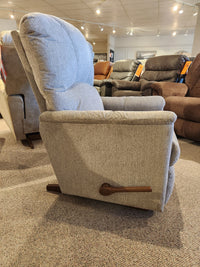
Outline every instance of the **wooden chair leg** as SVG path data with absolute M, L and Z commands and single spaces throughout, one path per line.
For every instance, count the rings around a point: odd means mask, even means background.
M 46 187 L 46 189 L 47 191 L 52 192 L 61 193 L 61 192 L 60 188 L 58 184 L 48 184 Z

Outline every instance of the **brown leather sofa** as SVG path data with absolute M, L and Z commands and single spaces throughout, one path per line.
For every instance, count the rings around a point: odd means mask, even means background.
M 104 61 L 102 62 L 97 62 L 94 66 L 94 79 L 100 80 L 107 79 L 109 78 L 113 68 L 112 67 L 111 63 L 108 61 Z
M 156 83 L 152 84 L 152 95 L 159 95 L 164 97 L 166 102 L 165 109 L 171 111 L 175 112 L 178 118 L 175 124 L 175 131 L 177 135 L 196 141 L 200 141 L 200 54 L 198 54 L 189 68 L 188 73 L 185 79 L 185 84 L 165 83 Z
M 111 82 L 111 86 L 112 96 L 134 96 L 151 95 L 151 87 L 150 87 L 153 82 L 167 81 L 168 82 L 176 82 L 180 75 L 182 69 L 186 61 L 190 59 L 183 55 L 166 55 L 164 56 L 159 56 L 151 58 L 147 60 L 145 66 L 145 70 L 141 76 L 140 81 L 125 81 L 115 80 Z

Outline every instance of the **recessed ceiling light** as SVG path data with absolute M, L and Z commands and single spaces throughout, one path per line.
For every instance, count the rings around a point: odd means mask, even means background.
M 93 42 L 93 46 L 94 45 L 97 43 Z
M 176 5 L 173 7 L 173 11 L 177 11 L 178 9 L 178 5 Z
M 113 32 L 114 35 L 116 32 L 116 30 L 114 28 L 112 32 Z
M 177 34 L 175 30 L 172 34 L 172 36 L 177 36 L 175 35 Z
M 197 16 L 198 12 L 197 11 L 193 13 L 193 16 Z
M 98 14 L 98 16 L 101 12 L 99 8 L 97 9 L 96 10 L 96 14 Z
M 184 10 L 182 9 L 180 9 L 179 12 L 179 14 L 183 14 Z
M 10 14 L 10 18 L 13 19 L 15 18 L 13 14 Z
M 82 24 L 81 29 L 84 30 L 84 26 Z

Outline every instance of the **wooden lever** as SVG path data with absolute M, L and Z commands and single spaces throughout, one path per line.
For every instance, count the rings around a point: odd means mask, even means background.
M 107 196 L 117 192 L 152 192 L 152 188 L 149 186 L 143 186 L 127 187 L 114 187 L 109 184 L 105 183 L 103 184 L 102 184 L 99 190 L 99 193 L 102 195 Z

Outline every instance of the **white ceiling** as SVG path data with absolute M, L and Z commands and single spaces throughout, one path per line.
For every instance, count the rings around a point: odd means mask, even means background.
M 107 34 L 111 34 L 114 27 L 116 31 L 115 36 L 126 36 L 127 32 L 133 31 L 134 35 L 156 35 L 158 31 L 162 35 L 167 35 L 172 33 L 172 31 L 177 31 L 177 34 L 186 32 L 191 33 L 194 31 L 197 16 L 193 16 L 195 5 L 200 1 L 192 0 L 178 1 L 170 0 L 0 0 L 0 18 L 9 18 L 9 14 L 14 13 L 17 23 L 23 15 L 29 12 L 40 12 L 54 15 L 65 19 L 79 28 L 84 23 L 85 29 L 81 31 L 86 35 L 87 39 L 93 41 L 102 39 L 102 40 L 106 39 Z M 173 11 L 173 6 L 178 3 L 179 9 L 183 6 L 184 12 L 183 15 Z M 95 11 L 98 6 L 102 13 L 98 16 Z M 102 25 L 104 29 L 101 33 L 99 26 Z

